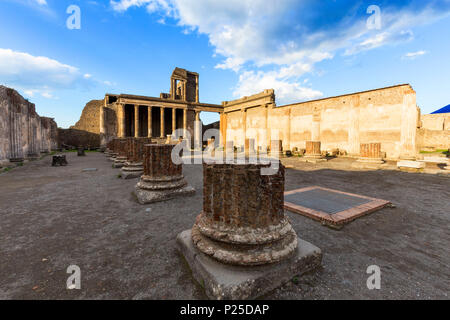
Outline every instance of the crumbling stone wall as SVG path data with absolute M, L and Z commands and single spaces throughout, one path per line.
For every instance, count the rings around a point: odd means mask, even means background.
M 87 103 L 82 112 L 81 116 L 79 120 L 75 125 L 70 127 L 70 129 L 74 129 L 93 133 L 98 134 L 100 133 L 100 109 L 104 104 L 104 100 L 92 100 Z
M 0 162 L 7 162 L 10 160 L 20 161 L 24 159 L 38 157 L 41 152 L 47 152 L 57 145 L 57 126 L 55 121 L 51 118 L 40 117 L 35 110 L 35 105 L 22 97 L 18 92 L 13 89 L 2 86 L 0 86 Z

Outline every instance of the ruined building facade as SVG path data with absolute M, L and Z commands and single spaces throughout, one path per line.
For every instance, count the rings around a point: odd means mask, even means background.
M 194 127 L 194 121 L 200 119 L 200 111 L 215 112 L 220 114 L 221 145 L 225 146 L 227 141 L 238 147 L 244 146 L 246 139 L 254 139 L 254 146 L 261 151 L 270 146 L 270 140 L 281 140 L 283 150 L 306 149 L 306 141 L 320 141 L 322 152 L 337 149 L 351 156 L 359 156 L 361 143 L 381 143 L 381 150 L 389 159 L 413 159 L 422 148 L 448 148 L 450 139 L 450 115 L 422 115 L 416 101 L 416 92 L 407 84 L 372 90 L 316 100 L 280 106 L 276 105 L 274 90 L 267 90 L 251 96 L 224 102 L 220 105 L 199 103 L 199 74 L 176 67 L 171 76 L 169 93 L 161 93 L 159 97 L 138 96 L 127 94 L 106 94 L 104 100 L 91 101 L 86 107 L 79 122 L 72 129 L 97 135 L 98 145 L 104 145 L 114 137 L 141 137 L 164 138 L 172 133 L 174 129 L 183 129 L 183 136 L 194 138 L 202 135 Z
M 99 132 L 102 146 L 115 137 L 140 137 L 165 138 L 177 129 L 181 129 L 185 138 L 194 138 L 195 134 L 194 121 L 200 121 L 200 111 L 206 111 L 223 113 L 222 105 L 207 104 L 199 102 L 199 74 L 182 69 L 176 68 L 173 72 L 170 81 L 170 93 L 160 93 L 160 97 L 152 97 L 123 94 L 118 95 L 110 94 L 105 94 L 104 106 L 100 109 L 99 122 Z
M 52 118 L 40 117 L 35 110 L 35 105 L 24 99 L 19 93 L 12 89 L 0 85 L 0 163 L 11 161 L 22 161 L 26 159 L 38 158 L 43 153 L 47 153 L 58 148 L 57 140 L 58 131 L 56 122 Z

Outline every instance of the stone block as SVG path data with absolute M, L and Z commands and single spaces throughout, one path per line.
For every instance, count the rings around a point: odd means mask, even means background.
M 289 258 L 277 263 L 258 266 L 238 266 L 221 263 L 203 253 L 194 246 L 191 237 L 191 230 L 186 230 L 178 235 L 177 240 L 177 246 L 179 251 L 187 261 L 192 271 L 193 276 L 197 282 L 203 286 L 206 294 L 210 299 L 227 300 L 255 299 L 262 296 L 289 281 L 294 277 L 317 268 L 321 264 L 322 254 L 320 249 L 310 243 L 298 238 L 298 245 L 293 255 Z

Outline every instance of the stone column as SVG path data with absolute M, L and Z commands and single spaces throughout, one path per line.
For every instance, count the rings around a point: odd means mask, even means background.
M 383 162 L 381 154 L 381 143 L 361 143 L 360 146 L 360 158 L 356 161 L 360 162 L 375 163 L 382 164 Z
M 161 130 L 160 135 L 161 138 L 165 138 L 165 131 L 164 114 L 164 109 L 165 109 L 164 107 L 160 107 L 160 132 Z
M 416 160 L 416 137 L 418 122 L 419 113 L 418 108 L 416 102 L 416 96 L 415 92 L 411 89 L 406 89 L 403 98 L 402 113 L 401 124 L 400 151 L 399 158 L 407 160 Z
M 172 108 L 172 133 L 177 129 L 176 126 L 176 109 L 174 108 Z
M 100 146 L 101 148 L 105 148 L 106 146 L 106 139 L 105 120 L 105 111 L 104 106 L 100 106 L 100 117 L 99 121 L 100 139 Z
M 243 133 L 243 139 L 245 145 L 246 133 L 246 127 L 247 123 L 246 125 L 247 119 L 247 110 L 244 108 L 242 111 L 242 121 L 243 125 L 242 123 Z
M 280 157 L 283 153 L 283 145 L 282 140 L 271 140 L 270 147 L 270 155 L 274 157 Z
M 200 115 L 200 111 L 195 111 L 195 117 L 194 136 L 194 146 L 195 150 L 202 150 L 202 133 Z
M 134 108 L 134 137 L 137 138 L 139 137 L 140 126 L 139 123 L 139 105 L 135 105 Z
M 148 137 L 151 138 L 152 138 L 152 107 L 150 106 L 148 106 Z
M 245 145 L 244 152 L 247 154 L 254 154 L 255 152 L 255 139 L 251 138 L 246 138 L 245 141 Z
M 183 109 L 183 138 L 185 139 L 187 135 L 188 126 L 187 125 L 187 109 Z
M 314 158 L 318 159 L 322 158 L 321 153 L 321 142 L 319 141 L 306 141 L 306 150 L 305 157 L 310 158 Z
M 261 174 L 262 165 L 214 164 L 203 164 L 203 211 L 197 218 L 192 230 L 192 239 L 195 246 L 202 252 L 223 263 L 237 265 L 259 265 L 277 262 L 287 258 L 293 254 L 297 246 L 297 236 L 284 213 L 284 168 L 280 162 L 280 169 L 277 174 L 269 176 Z
M 130 138 L 125 138 L 117 139 L 115 150 L 117 154 L 116 158 L 115 156 L 113 167 L 115 168 L 119 168 L 123 167 L 127 159 L 127 144 L 129 139 L 134 139 L 129 137 Z
M 144 145 L 152 143 L 150 138 L 135 138 L 127 141 L 127 160 L 121 170 L 122 174 L 121 177 L 124 179 L 128 179 L 140 177 L 143 173 L 143 159 Z
M 148 144 L 144 146 L 144 174 L 141 178 L 135 189 L 135 193 L 138 199 L 139 203 L 143 204 L 167 200 L 176 196 L 192 194 L 196 191 L 187 184 L 182 173 L 182 164 L 174 164 L 170 156 L 175 145 Z
M 124 138 L 125 136 L 126 127 L 125 116 L 125 105 L 123 104 L 119 104 L 117 110 L 117 114 L 118 130 L 118 134 L 119 138 Z

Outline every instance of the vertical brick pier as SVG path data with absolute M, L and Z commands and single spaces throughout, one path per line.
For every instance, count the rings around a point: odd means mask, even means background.
M 172 162 L 171 155 L 173 148 L 176 146 L 172 144 L 148 144 L 144 146 L 144 155 L 143 159 L 144 173 L 135 188 L 135 193 L 138 199 L 139 203 L 143 204 L 167 200 L 177 196 L 186 195 L 190 195 L 195 193 L 195 189 L 188 185 L 182 173 L 182 164 L 176 164 Z
M 122 139 L 117 139 L 116 150 L 114 151 L 118 154 L 117 155 L 114 160 L 113 167 L 116 168 L 122 168 L 124 165 L 127 159 L 127 146 L 128 140 L 133 138 L 120 138 Z
M 261 169 L 269 166 L 258 164 L 203 164 L 203 209 L 191 230 L 187 230 L 179 234 L 177 240 L 178 248 L 187 260 L 197 281 L 204 284 L 206 294 L 212 299 L 244 299 L 258 297 L 289 280 L 294 276 L 310 270 L 321 263 L 320 249 L 298 238 L 284 212 L 284 167 L 279 163 L 280 168 L 275 175 L 261 175 Z
M 356 161 L 360 162 L 369 163 L 380 164 L 384 163 L 382 159 L 381 152 L 381 143 L 361 143 L 360 146 L 360 156 L 358 160 Z
M 127 160 L 121 170 L 122 174 L 121 177 L 124 179 L 129 179 L 136 178 L 140 177 L 143 173 L 144 167 L 143 168 L 144 149 L 144 145 L 152 143 L 151 138 L 134 138 L 127 141 Z

